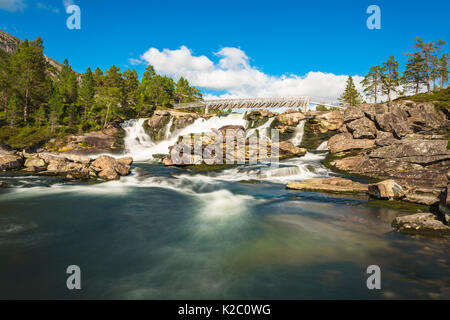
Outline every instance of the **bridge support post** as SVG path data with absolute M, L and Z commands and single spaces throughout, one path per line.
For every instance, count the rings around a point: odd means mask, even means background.
M 209 109 L 208 105 L 205 105 L 205 115 L 209 114 Z

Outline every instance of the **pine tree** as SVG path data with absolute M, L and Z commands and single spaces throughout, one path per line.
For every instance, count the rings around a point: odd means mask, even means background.
M 350 75 L 348 78 L 346 87 L 343 93 L 339 98 L 340 104 L 344 106 L 345 105 L 356 106 L 362 103 L 364 101 L 363 100 L 360 94 L 356 88 L 352 78 Z
M 422 55 L 418 52 L 410 55 L 407 62 L 406 68 L 403 74 L 402 81 L 405 85 L 406 89 L 411 89 L 415 90 L 415 94 L 418 94 L 422 86 L 427 83 L 427 79 L 425 67 L 425 61 Z
M 94 72 L 94 87 L 100 87 L 104 85 L 103 83 L 104 81 L 104 75 L 102 70 L 98 68 L 96 68 Z
M 391 94 L 398 92 L 398 88 L 400 85 L 400 78 L 398 70 L 398 63 L 393 56 L 390 56 L 388 61 L 384 62 L 383 65 L 384 77 L 383 75 L 382 86 L 383 91 L 387 96 L 389 101 L 391 101 Z
M 8 121 L 11 127 L 14 127 L 19 121 L 20 123 L 22 111 L 20 107 L 20 103 L 18 98 L 14 93 L 9 100 L 8 104 L 9 116 Z
M 137 73 L 135 70 L 126 70 L 123 72 L 124 86 L 125 106 L 129 109 L 135 109 L 138 102 L 138 93 L 137 93 L 139 85 L 139 81 Z
M 36 122 L 37 122 L 38 126 L 38 128 L 40 128 L 42 123 L 44 123 L 46 119 L 46 111 L 44 107 L 45 106 L 40 106 L 34 117 Z
M 179 103 L 183 103 L 196 101 L 202 98 L 202 96 L 199 90 L 194 87 L 190 87 L 189 81 L 182 77 L 181 76 L 176 85 L 176 88 L 174 93 L 174 97 L 177 101 Z
M 30 41 L 26 40 L 19 45 L 18 49 L 11 57 L 11 64 L 12 79 L 14 79 L 14 90 L 23 101 L 23 118 L 24 122 L 27 122 L 32 108 L 38 105 L 42 102 L 45 95 L 47 76 L 46 70 L 48 65 L 43 54 L 42 38 L 38 38 L 34 41 Z
M 66 59 L 60 72 L 58 77 L 59 83 L 59 91 L 62 98 L 65 104 L 68 105 L 72 104 L 77 101 L 78 95 L 78 85 L 77 76 L 70 66 L 67 59 Z
M 445 53 L 441 56 L 439 63 L 438 71 L 441 85 L 442 88 L 446 88 L 449 76 L 448 66 L 449 54 Z
M 378 64 L 377 66 L 371 67 L 368 74 L 364 78 L 361 83 L 362 84 L 364 88 L 364 92 L 366 96 L 374 98 L 374 102 L 377 103 L 377 98 L 378 100 L 379 93 L 381 93 L 381 88 L 383 81 L 383 72 L 384 70 Z
M 9 61 L 9 57 L 7 54 L 0 50 L 0 103 L 3 108 L 4 112 L 4 116 L 6 123 L 8 120 L 8 101 L 11 94 L 11 78 Z
M 83 107 L 83 120 L 86 121 L 87 119 L 87 110 L 93 105 L 94 101 L 95 93 L 94 80 L 94 76 L 89 66 L 84 75 L 83 74 L 81 86 L 79 92 L 79 98 L 80 102 Z

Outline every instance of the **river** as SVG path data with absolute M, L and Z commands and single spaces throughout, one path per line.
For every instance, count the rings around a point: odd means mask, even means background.
M 285 182 L 334 175 L 319 162 L 327 155 L 325 145 L 301 158 L 283 161 L 278 169 L 265 168 L 261 165 L 237 167 L 217 172 L 192 172 L 177 168 L 169 168 L 150 162 L 153 154 L 165 153 L 181 134 L 204 132 L 229 124 L 245 125 L 242 115 L 234 114 L 225 117 L 215 117 L 208 120 L 200 119 L 181 131 L 166 135 L 164 141 L 155 144 L 142 129 L 143 119 L 129 121 L 124 124 L 127 155 L 133 156 L 136 161 L 131 175 L 120 180 L 100 184 L 68 182 L 57 178 L 47 178 L 5 173 L 1 179 L 14 187 L 0 193 L 0 299 L 20 298 L 99 299 L 391 299 L 415 298 L 436 299 L 447 296 L 450 285 L 449 257 L 450 247 L 447 241 L 411 237 L 392 232 L 390 224 L 394 217 L 408 212 L 386 208 L 367 206 L 367 197 L 331 195 L 285 190 Z M 82 270 L 82 291 L 69 291 L 66 287 L 66 267 L 77 264 Z M 382 290 L 368 290 L 366 269 L 371 265 L 378 265 L 381 269 Z M 301 139 L 303 128 L 299 127 L 294 139 Z

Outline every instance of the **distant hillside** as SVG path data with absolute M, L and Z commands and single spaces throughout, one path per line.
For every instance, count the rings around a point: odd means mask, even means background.
M 5 32 L 2 30 L 0 30 L 0 50 L 2 50 L 9 54 L 16 52 L 17 49 L 22 40 L 10 34 Z M 62 64 L 55 60 L 49 57 L 45 56 L 45 57 L 50 65 L 51 65 L 59 70 L 62 68 Z

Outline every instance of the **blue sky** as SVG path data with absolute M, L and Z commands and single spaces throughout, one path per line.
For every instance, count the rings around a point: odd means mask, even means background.
M 333 98 L 337 89 L 341 90 L 343 78 L 338 75 L 365 75 L 371 65 L 379 64 L 393 54 L 403 66 L 406 58 L 401 54 L 413 50 L 414 36 L 424 37 L 426 41 L 449 40 L 448 13 L 450 9 L 450 2 L 445 0 L 409 1 L 399 0 L 379 1 L 375 0 L 307 1 L 280 1 L 248 0 L 136 1 L 76 0 L 72 1 L 81 8 L 81 30 L 70 30 L 65 26 L 68 16 L 62 0 L 0 0 L 0 28 L 22 39 L 40 36 L 44 39 L 45 54 L 62 62 L 66 57 L 76 71 L 82 72 L 89 66 L 105 69 L 114 64 L 123 69 L 130 67 L 135 68 L 141 75 L 148 62 L 156 64 L 157 71 L 177 77 L 182 75 L 203 88 L 204 92 L 234 96 L 256 94 L 264 95 L 265 90 L 274 96 L 275 92 L 320 94 L 320 90 L 311 90 L 311 86 L 324 82 L 324 97 Z M 381 9 L 381 30 L 369 30 L 366 26 L 367 6 L 377 4 Z M 219 82 L 209 86 L 212 77 L 230 83 L 222 86 Z M 309 82 L 301 81 L 309 76 L 313 79 Z M 136 64 L 139 59 L 142 64 L 132 65 L 130 59 Z M 147 58 L 143 60 L 142 55 L 147 52 Z

